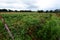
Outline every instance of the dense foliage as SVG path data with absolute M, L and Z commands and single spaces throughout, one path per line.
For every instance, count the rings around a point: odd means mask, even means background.
M 29 10 L 18 10 L 20 11 L 16 10 L 6 9 L 0 9 L 0 12 L 33 12 L 44 13 L 60 13 L 60 9 L 50 10 L 35 10 L 37 11 Z
M 12 13 L 14 14 L 7 13 L 9 14 L 1 14 L 0 13 L 1 17 L 2 15 L 8 25 L 10 30 L 11 30 L 12 33 L 15 39 L 16 40 L 59 40 L 60 36 L 60 16 L 59 18 L 56 14 L 52 13 L 54 14 L 47 13 L 49 14 L 45 13 L 39 13 L 41 14 L 37 13 L 28 13 L 30 14 L 26 13 L 19 13 L 21 14 L 15 13 L 16 14 Z M 0 19 L 0 40 L 12 40 L 4 27 L 4 26 L 1 21 Z

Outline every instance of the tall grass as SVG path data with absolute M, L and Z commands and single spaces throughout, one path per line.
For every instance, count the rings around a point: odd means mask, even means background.
M 43 13 L 38 14 L 40 13 L 28 13 L 30 14 L 26 13 L 19 13 L 21 14 L 15 13 L 17 14 L 1 14 L 1 17 L 2 15 L 8 25 L 9 27 L 9 28 L 13 34 L 15 39 L 16 40 L 59 40 L 60 36 L 60 17 L 59 17 L 54 14 L 47 13 L 49 14 Z M 0 20 L 0 40 L 12 40 L 9 36 L 5 28 L 4 27 L 4 26 Z

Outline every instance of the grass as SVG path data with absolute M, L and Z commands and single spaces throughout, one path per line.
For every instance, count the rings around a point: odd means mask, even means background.
M 9 28 L 11 31 L 14 37 L 14 40 L 59 40 L 60 36 L 60 17 L 54 13 L 44 13 L 30 12 L 20 12 L 22 13 L 18 12 L 12 12 L 8 13 L 10 12 L 4 12 L 6 13 L 2 12 L 0 15 L 4 17 L 2 18 L 4 18 L 6 23 L 8 24 Z M 4 26 L 1 21 L 0 19 L 0 40 L 12 40 L 7 32 L 7 31 L 4 27 Z

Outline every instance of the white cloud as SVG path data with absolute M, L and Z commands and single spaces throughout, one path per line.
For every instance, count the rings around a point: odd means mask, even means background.
M 8 0 L 10 1 L 6 0 L 2 1 L 4 0 L 0 0 L 0 8 L 12 9 L 26 9 L 27 5 L 25 4 L 20 0 Z
M 38 6 L 39 9 L 46 9 L 51 8 L 55 6 L 55 0 L 37 0 L 35 5 Z
M 60 8 L 60 0 L 0 0 L 0 8 L 1 8 L 14 9 L 25 9 L 38 10 L 39 9 L 44 10 L 51 9 L 55 9 Z

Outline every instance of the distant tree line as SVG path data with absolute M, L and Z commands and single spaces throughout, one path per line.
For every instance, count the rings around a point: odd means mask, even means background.
M 55 9 L 57 10 L 45 10 L 47 11 L 41 10 L 36 11 L 39 13 L 60 13 L 60 9 Z
M 19 10 L 21 11 L 16 10 L 12 10 L 8 9 L 9 10 L 5 9 L 0 9 L 0 12 L 34 12 L 31 10 Z M 60 13 L 60 9 L 55 9 L 57 10 L 45 10 L 47 11 L 42 10 L 38 10 L 35 12 L 42 13 Z
M 10 10 L 4 9 L 0 9 L 0 12 L 13 12 L 13 10 L 12 10 L 8 9 Z
M 0 12 L 33 12 L 30 10 L 19 10 L 21 11 L 16 10 L 12 10 L 8 9 L 9 10 L 5 9 L 0 9 Z

